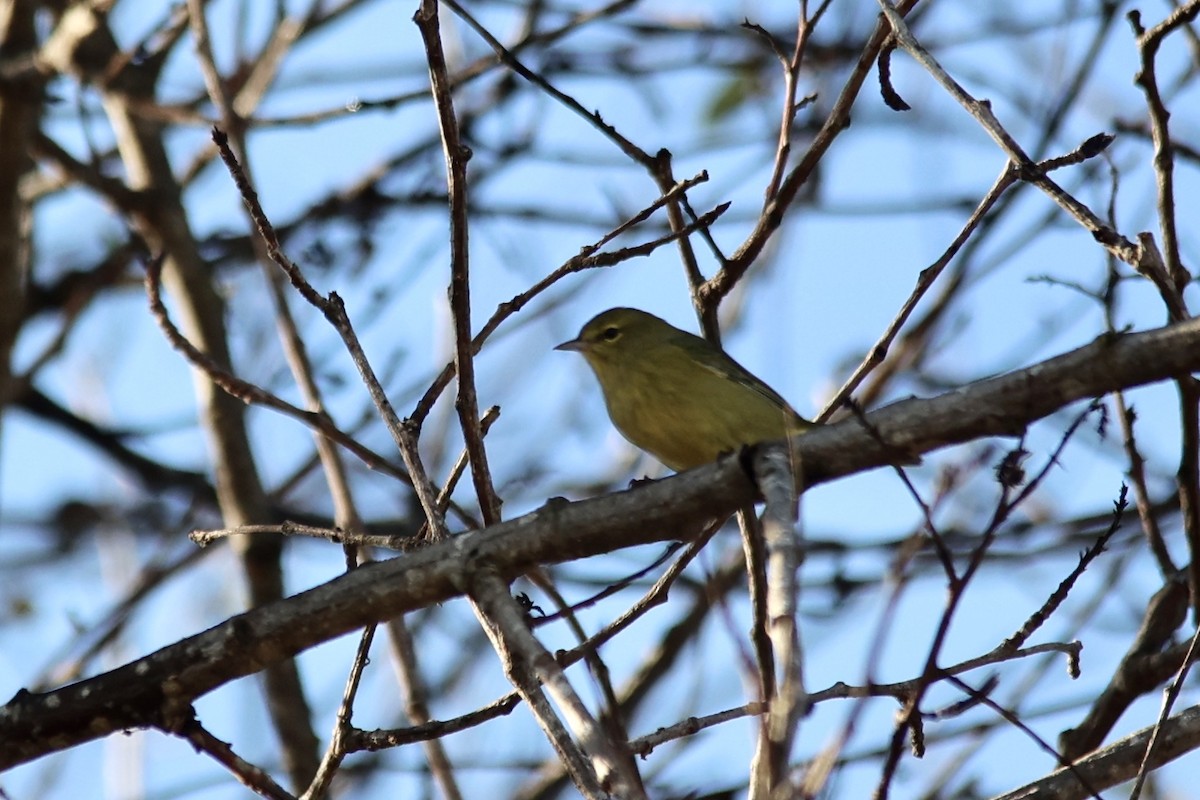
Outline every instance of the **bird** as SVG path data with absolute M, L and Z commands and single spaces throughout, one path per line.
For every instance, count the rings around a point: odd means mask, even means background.
M 584 357 L 599 382 L 611 422 L 628 441 L 677 472 L 715 461 L 719 455 L 761 442 L 782 439 L 808 430 L 816 424 L 800 416 L 780 394 L 764 383 L 718 347 L 647 312 L 632 308 L 618 307 L 601 312 L 584 325 L 576 338 L 557 345 L 556 350 L 579 352 Z

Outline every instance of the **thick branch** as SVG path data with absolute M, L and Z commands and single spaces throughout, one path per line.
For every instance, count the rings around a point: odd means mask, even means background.
M 1091 793 L 1080 783 L 1079 776 L 1083 777 L 1093 789 L 1100 791 L 1118 785 L 1134 778 L 1139 768 L 1140 754 L 1144 753 L 1154 731 L 1152 726 L 1140 730 L 1091 755 L 1087 758 L 1018 789 L 996 796 L 991 800 L 1032 800 L 1036 798 L 1053 798 L 1061 800 L 1092 797 Z M 1200 746 L 1200 707 L 1194 706 L 1165 721 L 1160 732 L 1158 745 L 1148 766 L 1155 769 Z
M 160 727 L 180 717 L 195 699 L 225 683 L 260 670 L 315 645 L 369 624 L 461 595 L 470 582 L 467 564 L 487 564 L 505 578 L 522 574 L 537 565 L 583 558 L 638 544 L 691 537 L 711 518 L 726 516 L 755 497 L 755 489 L 739 458 L 722 458 L 718 463 L 611 495 L 573 503 L 554 501 L 523 517 L 455 537 L 401 558 L 366 566 L 296 596 L 231 618 L 222 624 L 110 672 L 43 695 L 21 692 L 0 710 L 0 770 L 116 731 L 142 727 Z M 1115 390 L 1165 380 L 1200 369 L 1200 319 L 1137 334 L 1105 336 L 1087 346 L 1029 368 L 977 383 L 930 400 L 909 400 L 868 415 L 873 431 L 852 420 L 808 432 L 793 442 L 805 487 L 883 464 L 896 457 L 879 443 L 877 437 L 907 452 L 922 452 L 988 435 L 1011 435 L 1068 404 Z

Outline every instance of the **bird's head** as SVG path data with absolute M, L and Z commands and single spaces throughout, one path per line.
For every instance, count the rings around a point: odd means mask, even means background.
M 681 332 L 662 319 L 638 309 L 618 307 L 602 312 L 584 325 L 576 338 L 558 345 L 555 349 L 580 352 L 597 372 L 601 373 L 618 365 L 636 363 L 641 360 L 639 356 L 658 345 L 669 342 Z

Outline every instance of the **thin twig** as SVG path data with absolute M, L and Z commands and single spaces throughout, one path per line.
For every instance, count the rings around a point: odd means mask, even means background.
M 269 258 L 285 272 L 294 287 L 306 301 L 322 312 L 341 337 L 386 427 L 398 447 L 430 528 L 439 539 L 446 535 L 445 517 L 437 509 L 435 489 L 429 480 L 421 460 L 413 427 L 402 422 L 394 410 L 364 352 L 340 296 L 334 291 L 324 298 L 308 282 L 298 268 L 282 251 L 277 234 L 262 208 L 255 191 L 248 181 L 228 143 L 228 137 L 218 129 L 213 129 L 212 137 L 266 246 Z
M 375 632 L 375 625 L 370 625 L 362 631 L 336 716 L 334 730 L 331 736 L 329 745 L 317 771 L 301 800 L 319 800 L 324 797 L 342 761 L 347 753 L 345 742 L 347 734 L 353 727 L 351 721 L 354 701 L 360 685 L 362 674 L 367 664 L 370 648 Z
M 1138 262 L 1140 248 L 1104 222 L 1086 206 L 1068 193 L 1048 176 L 1043 168 L 1032 160 L 1001 124 L 992 111 L 990 103 L 977 100 L 952 78 L 920 44 L 910 31 L 903 18 L 903 12 L 890 0 L 877 0 L 897 43 L 911 56 L 966 110 L 976 119 L 984 130 L 997 144 L 1020 174 L 1021 179 L 1035 185 L 1078 222 L 1103 246 L 1121 260 L 1132 265 Z
M 469 229 L 467 163 L 472 155 L 469 147 L 461 140 L 442 43 L 437 1 L 423 2 L 413 18 L 423 40 L 442 145 L 449 199 L 450 263 L 449 302 L 454 332 L 454 358 L 458 391 L 455 406 L 468 454 L 475 491 L 485 526 L 499 521 L 501 502 L 493 483 L 480 424 L 471 330 L 470 278 L 468 236 Z M 434 535 L 445 535 L 444 529 L 433 528 Z

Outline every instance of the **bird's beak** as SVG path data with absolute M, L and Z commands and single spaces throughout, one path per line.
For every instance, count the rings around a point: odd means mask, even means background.
M 572 351 L 577 351 L 582 352 L 586 350 L 588 346 L 587 342 L 580 338 L 577 338 L 572 340 L 562 343 L 554 347 L 555 350 Z

